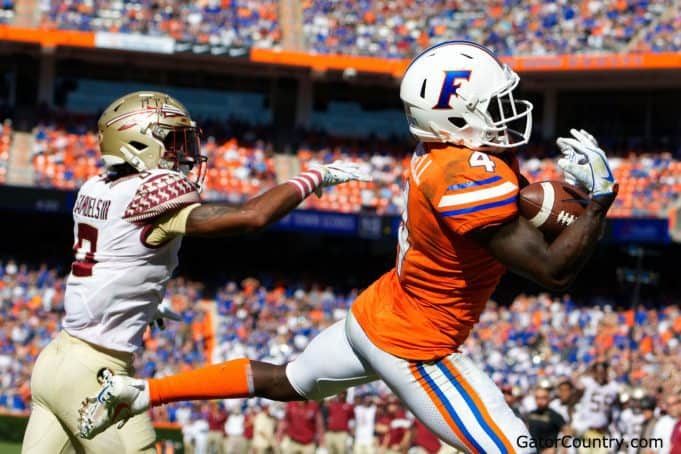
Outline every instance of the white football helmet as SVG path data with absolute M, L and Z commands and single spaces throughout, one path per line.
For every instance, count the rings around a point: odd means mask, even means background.
M 490 50 L 477 44 L 465 41 L 449 41 L 431 47 L 415 57 L 405 72 L 401 83 L 400 96 L 404 104 L 410 131 L 418 139 L 425 142 L 446 142 L 478 150 L 494 151 L 518 147 L 528 142 L 532 127 L 532 104 L 525 100 L 515 100 L 512 93 L 519 81 L 518 75 L 506 65 L 499 61 Z

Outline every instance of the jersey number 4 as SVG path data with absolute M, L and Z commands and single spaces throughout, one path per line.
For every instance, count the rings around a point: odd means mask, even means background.
M 469 165 L 472 167 L 484 167 L 487 172 L 493 172 L 495 169 L 495 163 L 490 158 L 487 154 L 478 151 L 474 151 L 470 156 L 469 161 Z
M 95 255 L 97 246 L 98 234 L 98 230 L 94 227 L 88 224 L 82 223 L 77 223 L 77 240 L 73 248 L 76 260 L 72 264 L 72 273 L 78 277 L 87 277 L 92 275 L 92 269 L 95 263 Z

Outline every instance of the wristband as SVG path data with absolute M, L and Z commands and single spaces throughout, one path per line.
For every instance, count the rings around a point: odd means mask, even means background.
M 300 174 L 297 176 L 289 180 L 288 183 L 292 184 L 298 191 L 301 197 L 301 200 L 306 198 L 312 193 L 321 185 L 323 178 L 322 173 L 317 170 L 310 170 Z

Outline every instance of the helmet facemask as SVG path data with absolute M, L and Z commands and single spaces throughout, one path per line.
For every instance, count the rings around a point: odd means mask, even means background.
M 201 130 L 195 126 L 176 126 L 160 123 L 153 126 L 151 130 L 152 136 L 162 142 L 164 150 L 159 163 L 159 168 L 171 170 L 183 173 L 189 179 L 201 189 L 205 179 L 207 167 L 207 157 L 201 154 L 200 138 L 201 134 Z
M 483 121 L 484 138 L 482 142 L 483 148 L 492 151 L 496 148 L 506 149 L 519 147 L 529 142 L 532 129 L 532 104 L 525 100 L 516 100 L 513 96 L 513 91 L 519 83 L 519 76 L 505 65 L 504 71 L 507 76 L 507 82 L 499 89 L 492 93 L 489 99 L 483 99 L 469 101 L 462 97 L 467 103 L 466 108 Z M 486 104 L 486 108 L 481 107 Z

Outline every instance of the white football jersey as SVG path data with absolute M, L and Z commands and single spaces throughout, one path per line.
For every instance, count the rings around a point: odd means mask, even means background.
M 618 386 L 616 382 L 612 381 L 602 385 L 598 384 L 591 376 L 583 376 L 580 380 L 584 390 L 577 412 L 574 416 L 573 421 L 573 425 L 579 432 L 590 429 L 601 429 L 607 427 L 610 422 L 610 418 L 618 393 Z
M 634 412 L 631 408 L 627 408 L 619 414 L 617 428 L 621 436 L 628 445 L 633 439 L 638 439 L 641 437 L 645 418 L 642 412 Z M 628 446 L 627 453 L 636 454 L 639 448 L 632 446 Z
M 152 222 L 160 216 L 200 201 L 196 187 L 181 174 L 166 170 L 154 170 L 109 181 L 102 176 L 90 178 L 79 190 L 73 209 L 75 259 L 66 285 L 64 329 L 73 336 L 97 345 L 118 351 L 133 352 L 141 348 L 143 333 L 154 315 L 158 304 L 162 301 L 167 283 L 178 262 L 177 254 L 181 244 L 181 236 L 176 237 L 157 247 L 146 243 L 145 239 L 153 227 Z

